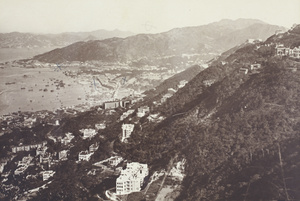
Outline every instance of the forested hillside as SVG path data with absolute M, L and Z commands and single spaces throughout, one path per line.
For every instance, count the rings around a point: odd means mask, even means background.
M 150 163 L 154 169 L 166 166 L 168 160 L 178 154 L 187 159 L 186 176 L 184 180 L 182 193 L 177 200 L 300 200 L 300 185 L 299 174 L 300 166 L 299 159 L 300 97 L 299 60 L 287 57 L 281 57 L 275 56 L 275 42 L 269 42 L 244 46 L 226 58 L 222 64 L 220 60 L 216 60 L 209 68 L 201 72 L 183 88 L 165 103 L 154 111 L 163 113 L 167 118 L 159 124 L 144 123 L 142 131 L 135 131 L 127 145 L 120 144 L 117 148 L 120 152 L 125 150 L 125 156 L 130 159 Z M 297 35 L 291 34 L 286 34 L 273 37 L 273 41 L 281 42 L 278 38 L 290 41 L 291 46 L 299 43 Z M 247 75 L 238 71 L 243 67 L 250 68 L 250 64 L 260 63 L 262 67 L 257 71 L 250 71 Z M 204 86 L 203 81 L 208 79 L 215 79 L 215 83 L 210 86 Z

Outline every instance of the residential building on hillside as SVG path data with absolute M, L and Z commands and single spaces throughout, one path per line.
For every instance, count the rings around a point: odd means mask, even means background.
M 130 100 L 118 100 L 116 101 L 110 101 L 103 103 L 103 108 L 106 109 L 113 109 L 121 107 L 123 108 L 128 106 L 131 102 Z
M 131 133 L 132 133 L 134 128 L 134 124 L 122 124 L 122 137 L 121 141 L 124 142 L 125 140 L 126 139 L 130 137 Z
M 173 94 L 177 92 L 178 91 L 172 88 L 168 88 L 168 93 Z
M 95 128 L 98 130 L 107 128 L 106 127 L 106 124 L 105 123 L 101 123 L 99 124 L 95 124 Z
M 47 147 L 45 146 L 41 147 L 36 149 L 36 156 L 40 155 L 44 155 L 46 153 Z
M 262 41 L 262 39 L 246 39 L 248 40 L 245 42 L 250 43 L 252 44 L 257 43 Z
M 152 114 L 147 117 L 147 118 L 150 122 L 154 122 L 158 123 L 165 119 L 162 115 L 161 117 L 159 113 L 155 114 Z
M 276 47 L 276 55 L 281 56 L 287 56 L 295 58 L 300 58 L 300 45 L 299 47 L 295 47 L 292 49 L 288 47 L 284 47 L 284 45 L 282 44 L 278 44 Z
M 63 150 L 59 152 L 58 155 L 58 159 L 61 160 L 67 160 L 68 154 L 69 151 L 67 150 Z
M 298 47 L 294 47 L 291 51 L 290 56 L 296 58 L 300 58 L 300 46 Z
M 33 158 L 33 156 L 32 158 L 29 154 L 28 156 L 23 157 L 21 161 L 18 162 L 18 166 L 24 166 L 29 165 Z
M 140 191 L 142 186 L 144 182 L 145 177 L 149 175 L 148 165 L 146 164 L 141 164 L 137 162 L 127 163 L 127 167 L 125 170 L 121 170 L 121 175 L 117 178 L 116 183 L 116 194 L 119 195 L 123 195 L 131 193 Z
M 55 171 L 51 170 L 47 170 L 49 171 L 44 171 L 42 172 L 43 180 L 44 181 L 48 180 L 51 176 L 52 178 L 55 173 Z
M 185 85 L 189 82 L 185 80 L 181 80 L 177 86 L 179 87 L 177 88 L 181 88 L 185 86 Z
M 285 56 L 289 55 L 290 51 L 290 48 L 287 48 L 282 45 L 284 44 L 280 44 L 276 46 L 276 54 L 279 56 Z
M 248 69 L 246 68 L 240 68 L 239 71 L 240 73 L 247 74 L 248 73 Z
M 210 86 L 216 81 L 214 79 L 210 79 L 208 80 L 204 80 L 203 83 L 206 87 Z
M 251 64 L 250 66 L 250 70 L 257 70 L 261 68 L 261 64 Z
M 52 159 L 52 155 L 50 153 L 46 152 L 45 154 L 41 155 L 39 155 L 40 160 L 38 161 L 41 163 L 48 163 L 49 164 L 50 163 Z
M 98 143 L 96 143 L 89 146 L 89 152 L 92 153 L 98 150 L 99 146 Z
M 164 95 L 161 99 L 161 103 L 167 102 L 166 101 L 167 99 L 173 96 L 171 95 L 173 94 L 168 93 Z
M 104 109 L 114 109 L 120 107 L 120 101 L 111 101 L 109 102 L 105 102 L 103 105 Z
M 93 154 L 93 153 L 88 152 L 90 151 L 81 151 L 78 156 L 78 160 L 81 161 L 89 161 L 91 157 Z
M 41 143 L 29 145 L 24 145 L 20 146 L 12 147 L 12 152 L 15 153 L 22 151 L 31 151 L 31 150 L 45 146 L 47 143 L 47 141 L 44 141 Z
M 139 108 L 138 107 L 137 115 L 138 117 L 142 117 L 145 116 L 146 113 L 150 111 L 150 108 L 147 106 L 143 106 Z
M 97 133 L 95 129 L 81 129 L 80 132 L 83 133 L 83 139 L 85 139 L 90 138 L 90 139 L 96 135 Z
M 115 157 L 111 157 L 109 160 L 109 164 L 112 166 L 117 166 L 121 161 L 122 163 L 123 159 L 121 156 L 113 156 Z
M 127 111 L 122 114 L 120 118 L 120 121 L 122 121 L 126 118 L 135 111 L 132 109 L 131 109 Z
M 15 173 L 14 171 L 15 175 L 18 175 L 22 173 L 27 169 L 31 162 L 33 158 L 33 156 L 32 158 L 29 154 L 28 156 L 23 157 L 21 161 L 18 162 L 18 167 L 15 171 Z
M 74 138 L 73 134 L 69 132 L 69 133 L 64 134 L 67 135 L 65 137 L 61 139 L 61 143 L 65 145 L 69 144 L 72 140 Z
M 16 175 L 18 175 L 24 172 L 28 167 L 29 166 L 22 166 L 18 168 L 17 168 L 14 173 Z

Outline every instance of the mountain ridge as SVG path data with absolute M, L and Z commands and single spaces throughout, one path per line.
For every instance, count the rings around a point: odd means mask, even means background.
M 149 62 L 149 64 L 153 63 L 157 64 L 164 57 L 183 57 L 183 55 L 194 55 L 194 60 L 205 60 L 210 59 L 224 51 L 242 43 L 250 37 L 256 39 L 260 37 L 264 40 L 275 33 L 280 27 L 275 25 L 261 24 L 254 26 L 260 30 L 254 31 L 250 28 L 243 28 L 244 32 L 239 29 L 220 26 L 213 23 L 212 24 L 204 25 L 196 27 L 178 28 L 166 32 L 155 34 L 140 34 L 121 39 L 116 38 L 103 40 L 89 41 L 84 44 L 79 43 L 77 48 L 73 44 L 71 48 L 67 47 L 36 56 L 33 59 L 45 62 L 60 62 L 78 59 L 80 61 L 96 60 L 120 62 L 129 62 L 133 60 L 139 60 L 145 57 Z M 81 52 L 80 58 L 73 57 L 74 51 Z M 230 42 L 224 43 L 220 43 L 220 41 L 227 39 Z M 230 37 L 237 38 L 234 40 L 230 40 Z
M 76 42 L 81 41 L 89 40 L 90 35 L 96 39 L 103 39 L 115 37 L 127 37 L 134 34 L 132 32 L 128 32 L 117 30 L 110 31 L 102 29 L 89 32 L 67 32 L 56 34 L 44 34 L 28 33 L 16 32 L 4 33 L 0 33 L 0 48 L 32 48 L 43 47 L 62 46 L 66 46 Z

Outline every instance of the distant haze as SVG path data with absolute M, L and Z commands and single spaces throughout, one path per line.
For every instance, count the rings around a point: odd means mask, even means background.
M 116 29 L 138 33 L 156 33 L 166 31 L 176 27 L 195 26 L 206 24 L 223 19 L 231 19 L 246 18 L 259 19 L 267 23 L 290 27 L 295 23 L 300 23 L 300 0 L 194 0 L 109 0 L 25 0 L 0 0 L 0 32 L 4 33 L 17 31 L 20 32 L 43 33 L 53 33 L 70 32 L 91 31 L 101 29 L 112 30 Z

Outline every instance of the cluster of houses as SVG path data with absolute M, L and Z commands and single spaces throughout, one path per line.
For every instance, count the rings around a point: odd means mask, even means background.
M 41 122 L 41 120 L 45 122 L 51 121 L 53 117 L 53 113 L 42 111 L 39 112 L 31 113 L 24 112 L 20 113 L 15 112 L 10 114 L 1 115 L 0 118 L 0 125 L 1 129 L 0 131 L 0 135 L 2 134 L 11 132 L 13 128 L 17 128 L 17 127 L 21 128 L 26 127 L 31 128 L 37 123 Z
M 276 55 L 281 56 L 287 56 L 295 58 L 300 58 L 300 46 L 298 47 L 291 48 L 289 47 L 284 47 L 284 45 L 282 44 L 277 44 L 276 47 Z
M 93 144 L 89 146 L 89 150 L 81 151 L 78 155 L 78 161 L 89 161 L 91 157 L 94 153 L 97 149 L 98 151 L 99 145 L 97 143 L 95 144 Z
M 121 170 L 121 174 L 120 175 L 116 180 L 116 194 L 119 195 L 125 195 L 133 192 L 137 192 L 141 190 L 141 188 L 145 180 L 149 173 L 148 166 L 147 164 L 143 164 L 136 162 L 131 162 L 133 163 L 128 163 L 126 168 L 125 170 Z
M 47 141 L 44 141 L 41 143 L 29 145 L 25 145 L 12 147 L 12 152 L 15 153 L 22 151 L 30 151 L 34 149 L 40 148 L 46 145 L 47 143 Z
M 32 117 L 28 118 L 24 117 L 24 122 L 23 123 L 25 127 L 31 128 L 36 121 L 38 119 L 34 118 L 30 118 Z
M 257 72 L 257 70 L 261 68 L 261 64 L 255 63 L 256 64 L 251 64 L 249 68 L 244 68 L 244 67 L 239 69 L 239 72 L 243 74 L 248 74 L 249 70 L 252 72 Z
M 36 156 L 40 157 L 39 158 L 39 165 L 46 164 L 48 165 L 48 168 L 52 165 L 57 163 L 58 161 L 67 160 L 68 150 L 64 150 L 59 152 L 58 155 L 58 159 L 60 160 L 53 160 L 53 155 L 47 152 L 46 153 L 47 148 L 48 147 L 44 146 L 36 149 Z M 33 157 L 29 155 L 24 157 L 23 157 L 21 161 L 18 162 L 18 164 L 17 168 L 14 173 L 16 174 L 14 175 L 19 175 L 23 173 L 30 165 L 34 157 Z M 41 173 L 43 177 L 43 181 L 47 180 L 51 177 L 52 177 L 55 172 L 51 170 L 47 170 L 49 171 L 45 171 L 41 172 Z

